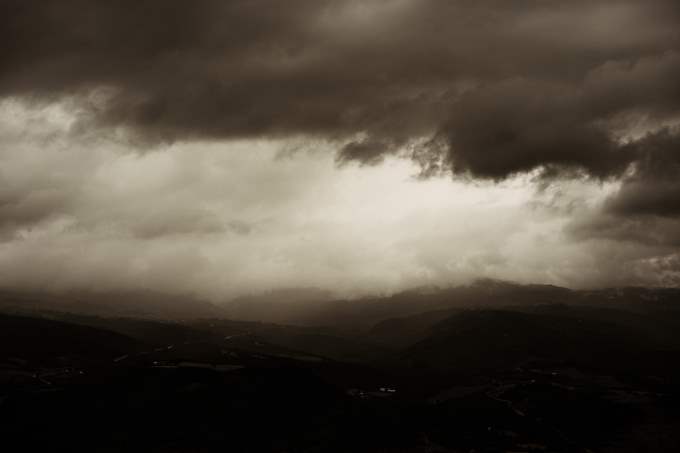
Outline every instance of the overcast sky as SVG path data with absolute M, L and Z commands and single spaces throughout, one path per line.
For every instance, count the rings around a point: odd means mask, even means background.
M 390 292 L 418 285 L 452 285 L 483 277 L 581 287 L 632 285 L 680 286 L 680 3 L 675 0 L 199 0 L 0 0 L 0 286 L 34 289 L 146 289 L 197 294 L 214 300 L 281 287 L 317 286 L 344 295 Z

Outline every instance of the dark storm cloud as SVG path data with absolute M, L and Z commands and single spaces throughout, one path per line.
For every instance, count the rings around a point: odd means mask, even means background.
M 570 227 L 570 231 L 580 237 L 606 237 L 614 239 L 655 245 L 680 246 L 680 128 L 665 128 L 646 134 L 637 140 L 622 146 L 631 157 L 634 163 L 621 181 L 620 188 L 605 201 L 603 211 L 577 220 Z
M 636 159 L 616 136 L 630 122 L 642 118 L 661 121 L 680 113 L 679 67 L 680 7 L 672 0 L 523 1 L 293 0 L 282 2 L 271 0 L 200 0 L 189 3 L 173 1 L 3 0 L 0 4 L 0 96 L 16 96 L 38 100 L 74 96 L 81 98 L 82 127 L 124 127 L 143 140 L 170 141 L 179 139 L 309 135 L 346 142 L 338 161 L 357 160 L 373 164 L 400 145 L 425 137 L 436 137 L 439 145 L 417 155 L 418 162 L 447 162 L 455 172 L 496 179 L 541 167 L 549 174 L 566 171 L 582 172 L 601 178 L 619 174 Z
M 576 218 L 568 227 L 567 232 L 573 237 L 580 240 L 595 239 L 603 239 L 618 242 L 625 242 L 645 245 L 651 247 L 659 247 L 671 250 L 680 246 L 680 223 L 675 219 L 647 217 L 623 217 L 615 215 L 599 213 L 593 215 Z
M 632 62 L 605 63 L 589 72 L 579 84 L 521 78 L 503 81 L 466 94 L 454 105 L 453 112 L 445 130 L 450 146 L 450 158 L 458 171 L 468 171 L 476 176 L 501 179 L 509 175 L 542 167 L 548 175 L 558 170 L 581 170 L 592 176 L 602 178 L 619 175 L 632 163 L 643 157 L 646 142 L 622 141 L 621 135 L 637 121 L 644 119 L 651 121 L 672 118 L 680 113 L 680 53 L 670 51 L 661 55 L 641 58 Z
M 338 153 L 337 158 L 340 163 L 344 163 L 357 160 L 366 164 L 375 164 L 380 163 L 385 155 L 393 147 L 390 143 L 383 141 L 373 140 L 354 141 L 349 143 L 342 147 Z
M 595 118 L 587 118 L 581 95 L 574 87 L 548 84 L 531 80 L 522 79 L 504 82 L 466 95 L 456 105 L 446 129 L 453 164 L 457 171 L 468 171 L 473 175 L 502 180 L 510 174 L 530 171 L 541 166 L 576 169 L 583 168 L 592 175 L 603 177 L 620 172 L 630 160 L 630 156 L 619 148 L 606 130 L 594 123 Z
M 623 180 L 622 188 L 608 202 L 607 209 L 612 213 L 623 216 L 659 216 L 673 218 L 680 218 L 680 130 L 664 129 L 656 133 L 648 135 L 635 143 L 633 147 L 637 156 L 636 164 L 632 174 Z
M 628 146 L 630 153 L 635 156 L 635 163 L 627 175 L 622 179 L 620 188 L 605 201 L 603 211 L 577 219 L 568 228 L 569 233 L 580 239 L 599 238 L 643 244 L 647 246 L 664 247 L 668 250 L 676 250 L 680 245 L 680 129 L 665 128 L 659 131 L 647 135 Z

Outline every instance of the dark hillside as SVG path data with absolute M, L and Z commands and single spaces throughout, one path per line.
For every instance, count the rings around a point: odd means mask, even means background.
M 75 324 L 47 319 L 5 315 L 0 314 L 0 356 L 34 360 L 51 359 L 61 356 L 71 356 L 93 358 L 106 360 L 127 353 L 138 348 L 140 343 L 132 338 L 107 330 Z

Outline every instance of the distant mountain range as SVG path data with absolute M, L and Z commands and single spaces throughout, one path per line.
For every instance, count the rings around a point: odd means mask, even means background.
M 53 311 L 107 317 L 127 317 L 166 320 L 184 320 L 214 318 L 302 326 L 332 326 L 336 328 L 366 330 L 385 320 L 422 314 L 433 319 L 445 317 L 450 309 L 524 307 L 549 304 L 582 305 L 597 307 L 621 307 L 631 310 L 674 307 L 680 300 L 680 288 L 616 288 L 592 290 L 575 290 L 549 285 L 522 285 L 503 281 L 484 279 L 468 285 L 448 288 L 422 287 L 385 296 L 366 297 L 357 299 L 335 299 L 331 292 L 315 288 L 294 288 L 271 291 L 257 295 L 243 296 L 217 305 L 193 296 L 170 295 L 151 291 L 88 292 L 82 291 L 53 294 L 45 292 L 0 291 L 0 311 L 22 313 Z
M 551 304 L 606 306 L 624 306 L 628 308 L 672 305 L 680 300 L 680 289 L 652 288 L 619 288 L 592 290 L 575 290 L 549 285 L 525 285 L 495 280 L 486 279 L 477 281 L 469 285 L 448 288 L 426 287 L 413 289 L 382 297 L 367 297 L 354 300 L 330 298 L 330 293 L 314 289 L 275 291 L 256 296 L 238 298 L 221 305 L 227 318 L 308 326 L 323 325 L 363 329 L 390 318 L 409 316 L 433 311 L 469 308 L 494 308 Z
M 56 293 L 39 291 L 0 290 L 0 310 L 20 313 L 54 311 L 97 316 L 128 317 L 173 320 L 222 317 L 226 315 L 221 308 L 211 303 L 192 296 L 173 295 L 149 291 L 113 291 L 109 292 L 81 291 L 73 291 Z

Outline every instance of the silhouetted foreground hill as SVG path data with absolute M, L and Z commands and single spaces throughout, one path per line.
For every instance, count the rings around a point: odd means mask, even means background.
M 133 351 L 140 346 L 139 342 L 131 338 L 112 331 L 99 329 L 91 327 L 46 319 L 4 315 L 0 314 L 0 358 L 6 359 L 11 357 L 41 361 L 48 361 L 59 357 L 68 358 L 81 358 L 91 360 L 109 360 L 127 352 Z
M 512 451 L 539 452 L 665 452 L 680 451 L 680 315 L 676 290 L 627 289 L 580 292 L 551 287 L 482 282 L 469 287 L 447 290 L 420 290 L 395 296 L 361 301 L 352 309 L 349 301 L 330 301 L 315 315 L 324 325 L 295 326 L 224 319 L 220 317 L 160 319 L 121 317 L 118 313 L 101 316 L 32 309 L 34 316 L 0 315 L 0 433 L 5 443 L 20 445 L 20 451 L 259 452 L 483 452 Z
M 663 346 L 642 332 L 638 332 L 612 321 L 594 319 L 582 311 L 579 317 L 549 313 L 528 313 L 516 311 L 484 310 L 471 310 L 457 314 L 433 326 L 427 338 L 406 349 L 404 357 L 421 365 L 440 368 L 445 367 L 468 370 L 483 370 L 515 367 L 536 359 L 549 360 L 572 364 L 599 366 L 605 361 L 619 360 L 624 367 L 631 366 L 625 362 L 639 359 L 639 355 Z

